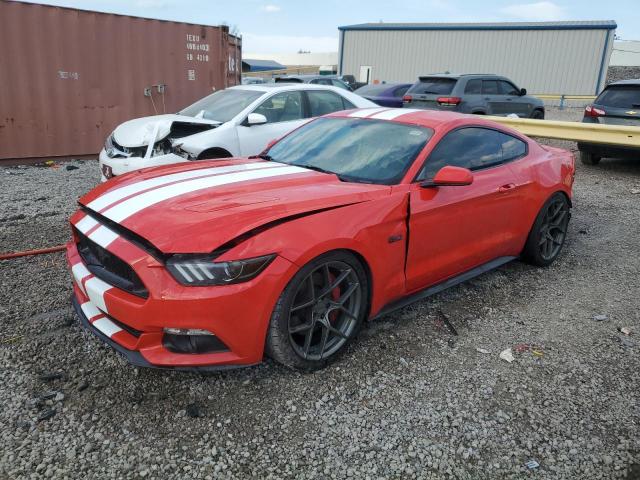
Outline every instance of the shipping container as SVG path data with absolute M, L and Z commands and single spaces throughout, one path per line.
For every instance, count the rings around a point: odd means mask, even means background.
M 213 91 L 241 83 L 241 39 L 230 34 L 227 26 L 209 26 L 143 18 L 4 0 L 0 1 L 0 161 L 8 159 L 37 159 L 89 155 L 98 153 L 106 138 L 119 123 L 136 117 L 175 112 Z

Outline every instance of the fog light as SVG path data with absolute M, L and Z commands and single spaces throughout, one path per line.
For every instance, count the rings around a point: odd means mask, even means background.
M 163 342 L 163 346 L 172 353 L 187 354 L 201 354 L 228 351 L 228 347 L 212 333 L 206 330 L 197 329 L 164 328 Z

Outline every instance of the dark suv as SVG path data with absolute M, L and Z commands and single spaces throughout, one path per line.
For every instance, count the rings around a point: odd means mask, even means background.
M 511 81 L 505 77 L 485 74 L 437 74 L 421 77 L 406 93 L 403 99 L 403 106 L 409 108 L 446 110 L 464 113 L 494 115 L 504 116 L 509 114 L 536 119 L 543 119 L 545 111 L 543 101 L 527 94 L 526 89 L 520 89 Z
M 617 125 L 640 126 L 640 79 L 634 79 L 615 82 L 607 85 L 593 103 L 585 108 L 582 122 L 611 125 Z M 589 165 L 596 165 L 602 157 L 640 157 L 640 152 L 637 148 L 612 146 L 608 145 L 585 143 L 579 142 L 578 146 L 582 163 Z

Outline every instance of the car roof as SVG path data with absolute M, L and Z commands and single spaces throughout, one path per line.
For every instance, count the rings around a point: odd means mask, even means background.
M 502 79 L 507 78 L 500 75 L 494 74 L 470 73 L 453 74 L 451 73 L 435 73 L 433 74 L 421 75 L 418 77 L 418 81 L 423 78 L 429 78 L 433 77 L 438 78 L 442 78 L 459 79 L 463 77 L 468 78 L 468 77 L 477 78 L 483 78 Z
M 640 86 L 640 79 L 625 79 L 627 80 L 622 80 L 610 83 L 606 87 L 612 86 L 627 85 Z
M 266 92 L 271 92 L 278 89 L 285 90 L 305 90 L 328 89 L 339 91 L 342 89 L 335 87 L 326 85 L 302 83 L 296 83 L 280 82 L 278 83 L 255 84 L 239 85 L 228 87 L 228 89 L 233 89 Z
M 485 119 L 481 116 L 434 110 L 415 109 L 407 108 L 393 108 L 379 107 L 377 108 L 371 108 L 353 109 L 344 111 L 340 111 L 325 115 L 324 117 L 343 118 L 357 118 L 379 120 L 423 126 L 435 130 L 448 130 L 455 127 L 464 125 L 475 126 L 482 126 L 502 130 L 520 138 L 526 138 L 520 133 L 508 127 L 492 121 Z
M 288 79 L 286 78 L 305 79 L 326 78 L 334 78 L 335 80 L 336 76 L 334 75 L 327 75 L 305 74 L 302 74 L 298 75 L 282 75 L 277 77 L 277 78 Z

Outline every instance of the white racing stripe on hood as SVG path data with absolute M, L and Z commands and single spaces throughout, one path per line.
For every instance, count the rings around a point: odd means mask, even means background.
M 376 119 L 388 120 L 392 120 L 398 117 L 406 114 L 410 114 L 419 110 L 415 109 L 405 109 L 397 108 L 399 109 L 394 109 L 378 113 L 370 117 Z
M 379 107 L 377 108 L 369 108 L 356 111 L 348 115 L 350 117 L 362 118 L 367 117 L 376 113 L 388 110 L 388 108 L 384 107 Z
M 212 175 L 267 168 L 276 168 L 282 165 L 269 162 L 257 162 L 244 164 L 194 170 L 167 175 L 145 180 L 115 189 L 104 194 L 87 204 L 87 207 L 95 211 L 99 211 L 125 198 L 151 188 L 158 187 L 178 181 L 187 180 Z
M 196 179 L 178 183 L 151 190 L 124 201 L 102 212 L 104 216 L 118 223 L 148 207 L 163 201 L 200 190 L 252 180 L 310 172 L 310 170 L 294 166 L 239 172 Z
M 104 248 L 107 248 L 119 235 L 107 227 L 102 225 L 89 235 L 88 238 Z
M 88 233 L 87 232 L 98 224 L 98 222 L 90 216 L 87 215 L 78 221 L 75 225 L 78 230 L 84 234 Z

